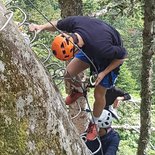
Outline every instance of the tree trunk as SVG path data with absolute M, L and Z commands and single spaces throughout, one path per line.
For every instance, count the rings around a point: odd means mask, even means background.
M 82 111 L 80 113 L 79 105 L 81 109 L 85 109 L 86 105 L 86 101 L 84 97 L 77 99 L 77 102 L 76 102 L 69 106 L 69 113 L 72 118 L 73 118 L 72 120 L 79 132 L 79 133 L 83 133 L 86 128 L 86 127 L 88 123 L 88 114 L 86 112 Z M 80 0 L 59 0 L 59 2 L 61 10 L 61 17 L 64 18 L 68 16 L 82 15 L 83 14 L 82 7 L 82 1 Z M 66 89 L 66 93 L 69 94 L 71 93 L 71 84 L 66 81 L 65 80 Z M 80 74 L 81 79 L 84 75 L 84 72 Z M 67 63 L 66 64 L 67 66 Z
M 25 42 L 23 38 L 15 25 L 11 20 L 5 25 L 6 22 L 10 15 L 11 14 L 5 15 L 6 12 L 8 12 L 0 2 L 0 108 L 1 114 L 0 121 L 0 141 L 1 145 L 0 150 L 1 154 L 14 155 L 28 155 L 32 154 L 39 155 L 84 155 L 89 154 L 87 149 L 77 133 L 77 131 L 67 114 L 66 107 L 63 102 L 62 98 L 52 81 L 48 76 L 42 65 L 36 58 L 34 54 Z
M 61 11 L 61 17 L 64 18 L 68 16 L 73 16 L 77 15 L 76 16 L 84 14 L 81 12 L 83 12 L 82 10 L 83 6 L 82 4 L 82 0 L 58 0 L 60 5 Z
M 154 51 L 153 46 L 154 46 L 155 32 L 155 1 L 153 0 L 145 0 L 144 3 L 144 21 L 143 40 L 143 44 L 142 59 L 142 63 L 141 82 L 141 87 L 142 85 L 141 94 L 141 99 L 142 97 L 140 113 L 141 115 L 141 121 L 140 136 L 138 146 L 138 150 L 137 154 L 140 155 L 146 155 L 147 153 L 146 151 L 148 143 L 150 138 L 151 120 L 151 99 L 152 93 L 151 95 L 152 89 L 152 60 Z

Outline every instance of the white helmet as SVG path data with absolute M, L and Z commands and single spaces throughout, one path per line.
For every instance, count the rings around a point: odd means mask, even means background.
M 106 128 L 110 127 L 112 123 L 112 118 L 113 120 L 111 112 L 109 112 L 109 111 L 104 109 L 98 121 L 98 124 L 99 128 Z

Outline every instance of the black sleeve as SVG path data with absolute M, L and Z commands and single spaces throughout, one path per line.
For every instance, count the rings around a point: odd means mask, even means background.
M 64 19 L 58 21 L 57 26 L 57 28 L 63 31 L 65 31 L 69 33 L 74 33 L 72 31 L 74 27 L 74 17 L 72 16 L 70 17 L 68 17 Z
M 111 93 L 114 93 L 117 97 L 120 96 L 124 96 L 125 92 L 122 90 L 116 87 L 113 87 L 111 91 Z
M 124 102 L 126 100 L 130 100 L 131 98 L 131 96 L 127 93 L 125 93 L 124 96 Z
M 128 100 L 131 99 L 131 96 L 127 93 L 120 89 L 116 87 L 111 87 L 113 88 L 108 89 L 106 93 L 106 97 L 105 95 L 106 99 L 106 107 L 109 107 L 107 106 L 112 105 L 117 97 L 124 97 L 124 100 Z
M 125 48 L 121 46 L 123 45 L 119 44 L 114 44 L 112 38 L 112 36 L 108 33 L 110 32 L 105 31 L 102 37 L 102 42 L 105 43 L 101 45 L 103 46 L 98 46 L 98 48 L 100 52 L 98 54 L 101 58 L 106 59 L 123 59 L 127 56 L 127 52 Z
M 118 96 L 123 96 L 124 98 L 124 100 L 130 100 L 131 99 L 131 95 L 130 97 L 129 93 L 125 92 L 120 89 L 115 87 L 115 92 L 116 92 Z
M 115 87 L 113 87 L 107 90 L 105 98 L 106 98 L 106 107 L 108 107 L 108 106 L 113 104 L 115 100 L 118 96 L 124 96 L 124 92 L 121 90 Z
M 117 98 L 119 96 L 124 97 L 124 100 L 130 100 L 131 99 L 131 95 L 130 97 L 129 93 L 125 92 L 122 90 L 116 87 L 115 86 L 113 92 L 114 90 L 115 94 L 117 94 Z

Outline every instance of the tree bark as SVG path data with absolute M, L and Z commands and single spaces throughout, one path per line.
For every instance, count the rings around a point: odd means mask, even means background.
M 75 16 L 81 15 L 83 14 L 82 7 L 83 9 L 82 0 L 58 0 L 59 4 L 60 4 L 61 12 L 61 17 L 64 18 L 68 16 L 73 16 L 77 15 Z
M 8 18 L 9 14 L 5 16 L 5 14 L 7 11 L 4 6 L 0 3 L 0 74 L 0 116 L 0 141 L 1 145 L 0 150 L 1 154 L 14 155 L 20 154 L 21 155 L 31 154 L 40 155 L 87 155 L 89 154 L 87 149 L 77 133 L 77 131 L 68 115 L 62 98 L 58 90 L 49 77 L 47 73 L 41 63 L 36 59 L 35 55 L 30 48 L 25 42 L 23 38 L 15 25 L 12 20 L 2 29 L 1 29 L 5 24 Z
M 144 23 L 143 38 L 143 42 L 142 61 L 141 82 L 141 99 L 142 97 L 141 104 L 140 114 L 141 116 L 141 121 L 140 136 L 138 146 L 138 150 L 137 154 L 140 155 L 146 155 L 147 153 L 146 151 L 148 143 L 149 143 L 150 136 L 151 122 L 151 99 L 152 93 L 151 95 L 152 89 L 152 61 L 154 50 L 153 46 L 154 48 L 155 30 L 155 1 L 153 0 L 145 0 L 144 3 Z

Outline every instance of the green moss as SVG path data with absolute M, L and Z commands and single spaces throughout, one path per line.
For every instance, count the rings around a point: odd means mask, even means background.
M 26 150 L 26 143 L 27 139 L 26 128 L 27 130 L 26 124 L 28 124 L 24 121 L 19 120 L 21 121 L 20 122 L 17 120 L 15 110 L 14 112 L 13 107 L 11 111 L 11 106 L 8 106 L 8 108 L 9 110 L 2 111 L 5 112 L 1 115 L 0 120 L 0 143 L 3 145 L 0 145 L 0 151 L 2 155 L 17 155 L 19 153 L 20 155 L 25 154 Z M 11 102 L 10 105 L 12 105 Z
M 51 135 L 50 137 L 44 133 L 44 134 L 42 133 L 41 135 L 41 131 L 46 131 L 44 130 L 40 130 L 40 132 L 39 130 L 40 134 L 38 133 L 32 136 L 31 134 L 31 139 L 33 136 L 33 139 L 31 140 L 33 140 L 35 144 L 36 150 L 39 154 L 44 153 L 46 152 L 47 148 L 53 150 L 55 154 L 60 155 L 66 155 L 64 154 L 65 150 L 64 152 L 60 147 L 60 142 L 59 144 L 60 137 L 59 137 L 56 135 Z
M 27 130 L 27 120 L 17 118 L 17 114 L 15 100 L 16 96 L 12 93 L 1 93 L 1 105 L 2 103 L 0 118 L 0 143 L 3 145 L 0 145 L 0 151 L 2 155 L 14 155 L 21 154 L 19 155 L 25 154 L 26 150 L 26 146 L 27 136 L 26 132 Z
M 26 153 L 28 151 L 27 144 L 28 136 L 26 132 L 27 132 L 28 127 L 28 123 L 27 119 L 23 120 L 20 120 L 20 124 L 18 130 L 18 146 L 19 150 L 23 153 Z

